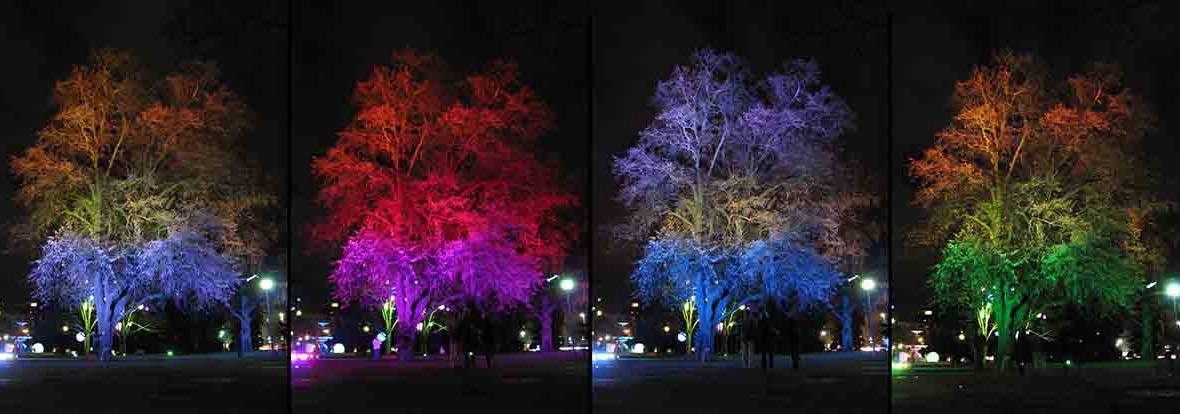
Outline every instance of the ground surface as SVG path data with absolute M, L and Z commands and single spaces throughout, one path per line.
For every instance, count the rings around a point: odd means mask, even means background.
M 521 353 L 497 355 L 490 370 L 485 368 L 483 358 L 479 359 L 477 368 L 472 370 L 471 392 L 464 392 L 461 371 L 450 368 L 447 361 L 439 359 L 423 359 L 407 362 L 389 359 L 378 361 L 363 359 L 322 359 L 305 366 L 297 366 L 292 370 L 293 413 L 367 412 L 426 413 L 586 413 L 589 400 L 588 352 L 558 352 L 554 353 Z
M 84 413 L 89 414 L 112 413 L 249 413 L 255 414 L 286 413 L 288 395 L 286 379 L 288 366 L 284 355 L 238 359 L 235 354 L 222 355 L 211 355 L 164 357 L 138 357 L 106 363 L 65 358 L 43 358 L 0 361 L 0 413 Z
M 720 413 L 795 412 L 818 413 L 882 413 L 888 403 L 888 356 L 883 353 L 836 353 L 804 354 L 798 371 L 790 370 L 790 358 L 779 356 L 767 377 L 760 369 L 743 369 L 738 360 L 712 362 L 707 364 L 676 359 L 625 359 L 597 364 L 593 369 L 593 408 L 595 413 Z
M 1045 371 L 1036 375 L 998 377 L 989 373 L 975 373 L 968 369 L 912 369 L 893 373 L 892 390 L 894 412 L 915 413 L 953 413 L 960 414 L 1002 412 L 1087 413 L 1180 413 L 1180 378 L 1156 374 L 1150 365 L 1130 362 L 1096 364 L 1072 370 L 1066 377 L 1061 365 L 1052 365 Z

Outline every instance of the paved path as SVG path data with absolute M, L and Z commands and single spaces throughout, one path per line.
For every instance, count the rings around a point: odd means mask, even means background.
M 781 356 L 776 359 L 775 368 L 765 376 L 760 369 L 742 369 L 738 360 L 720 361 L 704 364 L 693 361 L 670 359 L 627 359 L 597 364 L 593 369 L 594 413 L 645 413 L 660 412 L 689 413 L 796 412 L 819 413 L 881 413 L 889 402 L 887 387 L 889 365 L 885 353 L 849 353 L 804 354 L 799 371 L 790 370 L 790 358 Z
M 112 413 L 241 413 L 264 414 L 288 412 L 288 394 L 286 383 L 288 364 L 283 359 L 240 359 L 219 355 L 168 358 L 160 357 L 138 358 L 107 363 L 70 359 L 24 359 L 13 361 L 0 361 L 0 413 L 84 413 L 89 414 Z
M 894 412 L 917 413 L 952 413 L 959 414 L 1001 412 L 1088 413 L 1180 413 L 1180 378 L 1154 375 L 1150 369 L 1128 366 L 1109 365 L 1098 367 L 1084 367 L 1080 375 L 1076 370 L 1066 377 L 1060 368 L 1049 370 L 1039 375 L 997 377 L 990 373 L 976 373 L 966 369 L 939 369 L 902 371 L 893 375 L 892 400 Z
M 471 392 L 464 392 L 461 371 L 449 367 L 446 361 L 434 359 L 405 362 L 389 359 L 378 361 L 366 359 L 323 359 L 294 369 L 292 376 L 293 399 L 293 413 L 370 412 L 409 413 L 462 413 L 466 414 L 501 413 L 587 413 L 589 401 L 588 352 L 557 352 L 553 353 L 524 353 L 497 355 L 491 370 L 484 368 L 484 361 L 481 357 L 470 381 Z

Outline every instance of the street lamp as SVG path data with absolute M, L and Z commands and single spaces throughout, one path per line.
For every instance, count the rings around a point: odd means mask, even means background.
M 560 289 L 565 292 L 567 307 L 567 319 L 570 323 L 568 338 L 572 338 L 569 345 L 572 349 L 573 345 L 572 339 L 573 329 L 572 324 L 573 320 L 572 305 L 570 295 L 575 286 L 575 281 L 571 278 L 562 278 L 559 284 Z
M 1173 315 L 1177 326 L 1180 327 L 1180 314 L 1178 314 L 1177 299 L 1180 298 L 1180 283 L 1174 280 L 1167 283 L 1165 290 L 1165 294 L 1173 301 Z
M 865 313 L 866 317 L 868 331 L 866 335 L 868 339 L 868 345 L 871 350 L 873 346 L 873 325 L 871 316 L 873 307 L 872 302 L 872 294 L 876 287 L 875 279 L 869 278 L 864 278 L 860 283 L 860 287 L 867 294 L 865 295 L 867 304 Z
M 273 343 L 273 336 L 271 328 L 270 306 L 269 295 L 270 290 L 274 288 L 274 283 L 272 279 L 268 278 L 262 278 L 259 283 L 260 288 L 264 291 L 264 295 L 266 299 L 266 313 L 267 335 L 267 342 L 272 352 L 275 351 Z

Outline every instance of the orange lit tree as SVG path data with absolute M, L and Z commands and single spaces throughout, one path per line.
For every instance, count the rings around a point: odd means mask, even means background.
M 71 309 L 87 301 L 94 307 L 101 360 L 110 357 L 115 326 L 142 304 L 171 299 L 183 309 L 211 309 L 225 303 L 238 283 L 239 259 L 253 251 L 243 224 L 253 216 L 247 211 L 274 200 L 252 185 L 237 146 L 250 124 L 250 113 L 239 98 L 218 81 L 216 66 L 205 62 L 186 63 L 165 76 L 154 75 L 127 51 L 99 50 L 55 84 L 53 97 L 58 110 L 39 133 L 36 144 L 10 162 L 21 183 L 16 202 L 30 210 L 21 235 L 41 245 L 40 256 L 30 276 L 36 298 Z
M 929 213 L 928 221 L 915 233 L 919 242 L 942 249 L 942 258 L 928 282 L 936 292 L 938 302 L 968 314 L 987 313 L 998 337 L 997 366 L 1002 373 L 1009 366 L 1015 339 L 1034 322 L 1032 316 L 1069 306 L 1100 315 L 1128 309 L 1141 286 L 1141 262 L 1130 257 L 1125 248 L 1136 236 L 1127 211 L 1140 207 L 1137 200 L 1150 199 L 1150 180 L 1139 164 L 1138 143 L 1154 123 L 1149 110 L 1122 82 L 1119 70 L 1113 65 L 1095 64 L 1090 70 L 1058 80 L 1033 55 L 1002 52 L 989 65 L 973 69 L 970 77 L 956 84 L 954 96 L 955 115 L 950 125 L 937 134 L 934 145 L 910 163 L 910 174 L 921 184 L 915 202 Z

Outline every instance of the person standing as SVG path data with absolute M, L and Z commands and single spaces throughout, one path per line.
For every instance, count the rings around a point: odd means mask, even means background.
M 768 310 L 761 311 L 761 317 L 758 323 L 759 338 L 759 352 L 761 355 L 761 363 L 763 371 L 769 368 L 773 369 L 774 356 L 773 343 L 774 330 L 770 314 Z
M 374 360 L 380 360 L 381 356 L 381 345 L 383 341 L 380 338 L 380 334 L 374 337 L 372 341 L 373 357 Z
M 753 358 L 757 329 L 756 319 L 753 315 L 752 310 L 748 308 L 743 314 L 739 328 L 740 329 L 739 336 L 741 343 L 741 347 L 743 368 L 749 368 L 753 367 Z

